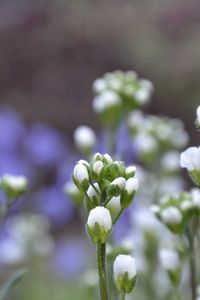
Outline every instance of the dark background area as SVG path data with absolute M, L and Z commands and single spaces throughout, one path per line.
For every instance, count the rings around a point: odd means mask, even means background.
M 185 121 L 187 129 L 194 135 L 195 131 L 193 124 L 195 109 L 199 103 L 200 93 L 200 2 L 196 0 L 154 0 L 92 1 L 42 0 L 38 1 L 26 0 L 0 0 L 0 104 L 8 104 L 15 108 L 28 123 L 42 121 L 61 129 L 71 134 L 76 126 L 83 123 L 96 127 L 97 122 L 91 108 L 92 94 L 91 84 L 93 80 L 107 71 L 118 69 L 127 70 L 132 69 L 137 71 L 139 75 L 149 79 L 154 83 L 155 91 L 153 102 L 149 108 L 149 112 L 165 114 L 181 118 Z

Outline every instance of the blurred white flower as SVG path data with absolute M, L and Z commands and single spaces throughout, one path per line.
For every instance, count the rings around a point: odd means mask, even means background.
M 164 170 L 169 171 L 175 171 L 179 169 L 179 166 L 180 156 L 179 152 L 175 151 L 168 151 L 168 152 L 164 154 L 161 160 L 161 166 L 162 166 Z
M 199 128 L 200 125 L 200 106 L 198 106 L 196 110 L 196 123 Z
M 103 79 L 100 78 L 96 79 L 93 83 L 93 89 L 95 93 L 100 93 L 106 89 L 107 87 L 106 81 Z
M 181 263 L 180 264 L 180 259 L 176 251 L 169 249 L 161 249 L 159 253 L 159 257 L 161 265 L 168 271 L 175 271 L 180 267 Z
M 93 108 L 95 112 L 100 113 L 101 113 L 108 109 L 112 107 L 115 107 L 121 105 L 121 101 L 120 97 L 116 93 L 112 91 L 107 90 L 105 91 L 104 91 L 100 94 L 95 97 L 93 101 Z
M 90 127 L 86 126 L 80 126 L 75 130 L 74 135 L 74 140 L 77 147 L 79 149 L 82 151 L 83 151 L 86 149 L 92 149 L 95 145 L 96 141 L 96 137 L 94 132 Z
M 200 170 L 200 147 L 189 147 L 188 149 L 181 153 L 180 160 L 180 166 L 183 168 L 185 168 L 189 171 Z
M 170 206 L 161 211 L 161 218 L 165 224 L 166 223 L 168 225 L 179 225 L 182 221 L 183 218 L 181 213 L 179 209 L 173 206 Z

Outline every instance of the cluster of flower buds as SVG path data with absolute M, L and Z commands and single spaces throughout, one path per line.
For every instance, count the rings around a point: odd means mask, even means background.
M 200 191 L 198 188 L 194 188 L 189 192 L 183 192 L 174 196 L 164 197 L 161 201 L 160 205 L 153 205 L 152 210 L 160 221 L 166 225 L 172 232 L 178 234 L 184 232 L 185 227 L 189 220 L 194 216 L 200 216 Z
M 149 151 L 158 151 L 161 146 L 161 150 L 180 149 L 186 145 L 188 141 L 188 135 L 185 130 L 183 123 L 179 120 L 166 117 L 161 117 L 150 115 L 145 115 L 140 111 L 136 110 L 130 114 L 128 118 L 128 126 L 132 135 L 136 141 L 137 146 L 142 149 L 138 150 Z
M 170 280 L 174 286 L 178 286 L 180 282 L 181 278 L 181 272 L 182 268 L 181 267 L 181 261 L 178 252 L 174 250 L 168 249 L 161 249 L 159 253 L 159 258 L 161 266 L 165 269 L 167 273 Z
M 88 156 L 92 153 L 93 150 L 96 143 L 96 137 L 95 133 L 90 127 L 86 126 L 80 126 L 75 130 L 74 135 L 74 141 L 77 148 L 83 155 Z
M 78 189 L 84 196 L 84 202 L 89 214 L 87 225 L 89 234 L 94 242 L 101 239 L 104 243 L 112 228 L 112 220 L 120 210 L 129 207 L 139 186 L 139 180 L 135 177 L 136 167 L 132 166 L 126 167 L 122 161 L 113 161 L 111 157 L 107 154 L 103 155 L 96 153 L 90 163 L 84 160 L 80 160 L 75 166 L 72 177 L 75 184 Z
M 118 287 L 119 292 L 127 294 L 131 292 L 133 289 L 135 285 L 137 277 L 137 269 L 135 259 L 130 255 L 123 255 L 121 254 L 116 257 L 113 267 L 114 275 L 114 279 L 117 289 Z
M 192 179 L 197 186 L 200 186 L 200 147 L 190 147 L 181 153 L 180 160 L 180 166 L 187 169 Z
M 102 118 L 103 121 L 111 122 L 111 115 L 118 119 L 122 112 L 138 107 L 140 107 L 147 103 L 150 99 L 153 89 L 153 85 L 149 80 L 143 79 L 139 79 L 136 73 L 133 71 L 124 72 L 120 71 L 116 71 L 111 73 L 107 73 L 101 78 L 99 78 L 94 81 L 93 88 L 96 95 L 94 99 L 93 104 L 94 111 L 98 113 Z
M 23 176 L 18 176 L 9 174 L 5 174 L 1 177 L 0 182 L 0 189 L 4 190 L 6 194 L 9 201 L 11 202 L 23 194 L 24 194 L 27 189 L 28 184 L 27 179 Z

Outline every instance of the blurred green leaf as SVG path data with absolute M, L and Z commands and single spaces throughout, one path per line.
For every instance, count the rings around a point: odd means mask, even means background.
M 10 293 L 18 283 L 22 280 L 24 276 L 27 271 L 26 269 L 23 269 L 19 270 L 11 276 L 11 277 L 3 286 L 0 290 L 0 300 L 6 300 Z

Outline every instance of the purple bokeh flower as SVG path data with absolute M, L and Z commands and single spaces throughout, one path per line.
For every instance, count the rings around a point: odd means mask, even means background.
M 35 208 L 41 213 L 45 214 L 49 219 L 53 225 L 57 227 L 61 227 L 68 223 L 72 219 L 74 210 L 73 204 L 72 203 L 64 193 L 62 189 L 62 186 L 58 185 L 55 186 L 43 187 L 34 194 L 33 198 L 35 204 Z
M 31 171 L 30 164 L 19 155 L 15 155 L 14 153 L 6 153 L 6 151 L 1 154 L 0 163 L 0 175 L 4 174 L 5 173 L 10 173 L 14 175 L 23 175 L 29 178 L 30 180 L 31 176 Z
M 7 153 L 10 152 L 16 151 L 17 148 L 20 144 L 26 133 L 26 130 L 24 125 L 18 114 L 13 111 L 12 109 L 4 107 L 1 107 L 0 110 L 0 155 L 5 152 Z
M 87 266 L 88 258 L 86 247 L 82 241 L 78 239 L 72 239 L 71 237 L 68 239 L 61 239 L 57 244 L 57 246 L 53 257 L 51 263 L 51 265 L 58 276 L 64 279 L 71 279 L 80 272 L 84 270 Z
M 28 158 L 34 163 L 39 166 L 46 167 L 54 167 L 58 163 L 66 156 L 68 152 L 68 148 L 61 133 L 54 129 L 42 124 L 38 124 L 33 126 L 30 130 L 28 135 L 24 143 L 25 148 Z

